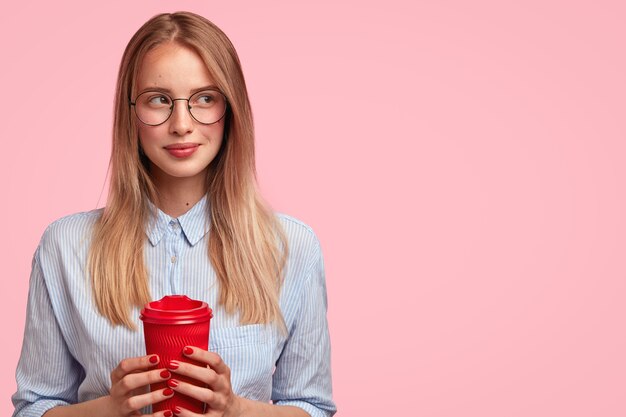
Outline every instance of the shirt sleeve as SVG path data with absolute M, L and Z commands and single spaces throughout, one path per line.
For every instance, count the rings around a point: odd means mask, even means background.
M 22 349 L 16 372 L 17 392 L 11 397 L 15 409 L 12 417 L 39 417 L 55 406 L 72 404 L 77 402 L 79 384 L 84 377 L 83 369 L 70 353 L 55 315 L 41 265 L 41 243 L 33 258 L 28 297 L 25 329 Z
M 336 407 L 332 399 L 330 340 L 326 315 L 327 309 L 327 299 L 323 258 L 319 244 L 317 244 L 315 256 L 299 296 L 299 309 L 282 352 L 277 362 L 273 380 L 272 400 L 274 404 L 300 407 L 313 417 L 330 417 L 336 413 Z

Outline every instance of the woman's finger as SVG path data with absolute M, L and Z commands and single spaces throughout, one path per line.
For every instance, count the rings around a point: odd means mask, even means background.
M 173 417 L 173 412 L 170 410 L 163 410 L 165 411 L 161 411 L 151 414 L 147 415 L 143 414 L 139 417 Z
M 222 359 L 217 353 L 211 352 L 195 347 L 189 346 L 183 347 L 183 354 L 188 357 L 195 360 L 205 363 L 207 363 L 210 367 L 212 369 L 219 374 L 230 374 L 230 368 L 224 363 Z
M 166 388 L 164 389 L 155 391 L 144 394 L 133 396 L 125 400 L 122 406 L 125 413 L 130 413 L 134 411 L 139 410 L 144 407 L 154 404 L 172 397 L 174 395 L 174 391 L 170 388 Z
M 155 370 L 137 373 L 131 373 L 126 375 L 111 387 L 111 395 L 124 395 L 138 388 L 145 387 L 150 384 L 161 382 L 167 380 L 171 377 L 171 373 L 166 369 L 157 369 Z
M 172 388 L 175 391 L 205 403 L 211 408 L 222 410 L 225 408 L 226 396 L 217 393 L 208 388 L 199 387 L 195 385 L 182 381 L 174 379 L 168 381 L 168 386 Z
M 127 358 L 121 361 L 115 369 L 111 373 L 111 379 L 112 383 L 116 382 L 123 378 L 127 374 L 139 371 L 148 369 L 155 366 L 159 363 L 159 359 L 158 355 L 146 355 L 146 356 Z
M 183 408 L 177 405 L 174 409 L 174 416 L 187 417 L 205 417 L 205 415 L 195 413 L 189 410 Z
M 186 376 L 198 381 L 203 382 L 216 391 L 221 391 L 226 385 L 227 378 L 225 376 L 221 376 L 211 368 L 196 365 L 184 362 L 172 361 L 168 364 L 168 368 L 172 373 Z

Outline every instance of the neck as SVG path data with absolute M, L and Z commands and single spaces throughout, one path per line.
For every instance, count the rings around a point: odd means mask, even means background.
M 178 178 L 164 175 L 158 175 L 161 174 L 154 171 L 153 180 L 159 192 L 159 197 L 158 208 L 165 213 L 174 218 L 176 218 L 185 213 L 195 205 L 199 200 L 205 196 L 207 191 L 206 176 L 206 172 L 204 171 L 193 177 Z

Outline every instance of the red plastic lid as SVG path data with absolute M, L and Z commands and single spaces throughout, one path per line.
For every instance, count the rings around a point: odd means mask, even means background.
M 190 324 L 208 321 L 212 318 L 212 311 L 206 302 L 191 299 L 184 295 L 164 296 L 161 300 L 151 302 L 145 305 L 141 312 L 140 319 L 147 323 L 162 324 Z

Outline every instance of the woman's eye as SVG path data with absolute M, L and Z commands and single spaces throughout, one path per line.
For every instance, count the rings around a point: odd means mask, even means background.
M 161 95 L 157 95 L 150 98 L 149 98 L 148 102 L 152 105 L 156 105 L 158 106 L 163 105 L 168 106 L 170 105 L 170 101 L 168 97 L 166 96 Z
M 198 96 L 195 100 L 196 103 L 200 105 L 204 105 L 211 104 L 216 100 L 214 94 L 209 93 L 207 94 L 202 94 Z

